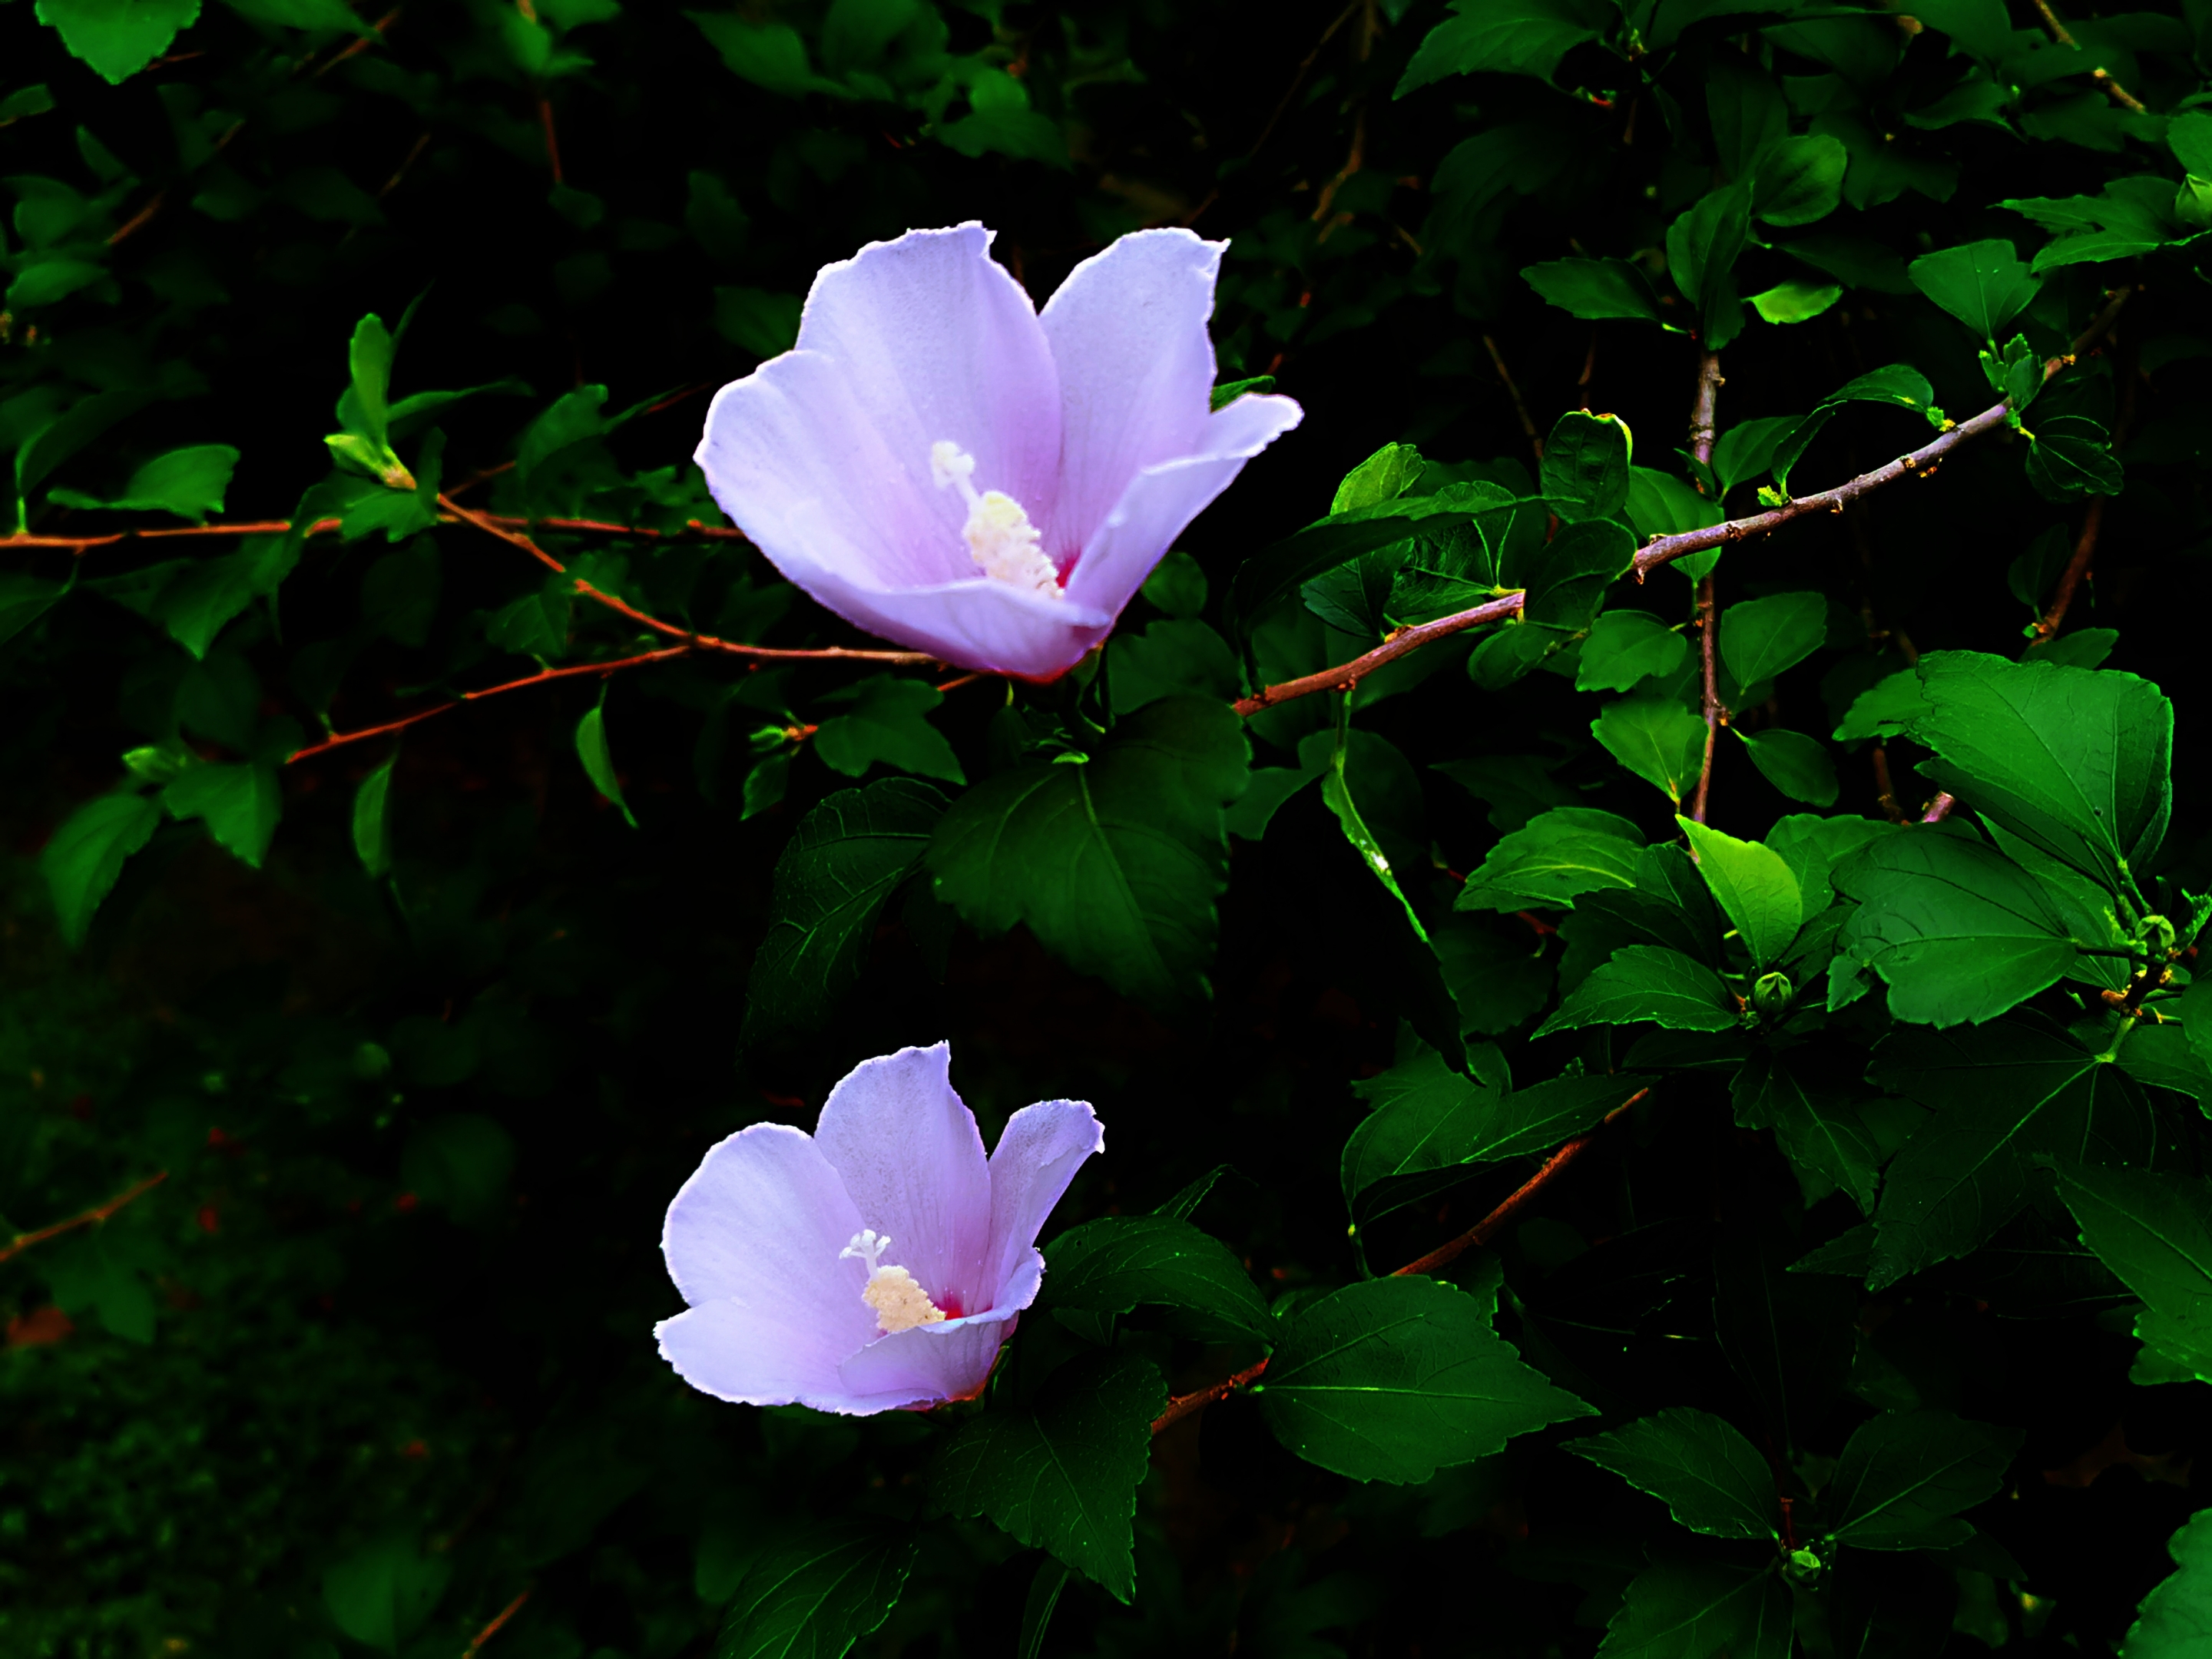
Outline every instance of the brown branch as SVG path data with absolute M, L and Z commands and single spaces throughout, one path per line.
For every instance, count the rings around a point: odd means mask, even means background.
M 525 1588 L 475 1636 L 465 1650 L 462 1659 L 473 1659 L 484 1646 L 521 1608 L 532 1593 L 531 1588 Z
M 556 186 L 563 185 L 564 179 L 553 112 L 547 94 L 541 88 L 537 94 L 537 106 L 544 137 L 544 147 L 553 182 Z
M 2132 96 L 2105 68 L 2099 67 L 2091 70 L 2091 78 L 2115 105 L 2138 114 L 2145 112 L 2146 106 Z M 2066 27 L 2048 0 L 2033 0 L 2039 17 L 2055 44 L 2078 51 L 2081 45 Z
M 1705 731 L 1700 768 L 1690 817 L 1699 823 L 1706 822 L 1718 730 L 1728 714 L 1719 698 L 1717 651 L 1717 586 L 1711 569 L 1698 580 L 1696 592 L 1702 674 L 1701 708 Z M 1717 391 L 1723 383 L 1717 351 L 1707 350 L 1701 355 L 1689 430 L 1692 455 L 1701 465 L 1710 466 L 1717 434 Z
M 319 78 L 373 45 L 382 44 L 382 36 L 401 17 L 401 8 L 395 7 L 371 26 L 373 34 L 358 37 L 317 69 L 311 78 Z
M 1267 1368 L 1269 1358 L 1262 1358 L 1260 1361 L 1207 1388 L 1186 1395 L 1171 1398 L 1164 1412 L 1152 1424 L 1152 1432 L 1155 1437 L 1170 1426 L 1258 1378 Z
M 2057 585 L 2050 607 L 2035 625 L 2029 648 L 2045 644 L 2057 634 L 2081 583 L 2086 577 L 2095 552 L 2106 498 L 2100 495 L 2090 499 L 2075 548 Z
M 1540 466 L 1544 458 L 1544 442 L 1526 405 L 1520 391 L 1510 375 L 1501 353 L 1492 336 L 1486 333 L 1482 336 L 1482 341 L 1491 358 L 1497 375 L 1509 394 L 1520 424 Z
M 1472 628 L 1518 615 L 1525 595 L 1516 591 L 1480 605 L 1426 623 L 1400 629 L 1379 647 L 1346 664 L 1275 685 L 1265 687 L 1233 704 L 1235 712 L 1245 718 L 1276 703 L 1322 691 L 1350 690 L 1360 679 L 1393 660 L 1432 641 Z
M 0 549 L 66 549 L 76 554 L 135 541 L 284 533 L 292 529 L 291 520 L 266 520 L 171 526 L 142 527 L 84 536 L 51 535 L 33 532 L 0 535 Z M 510 515 L 463 514 L 447 493 L 441 497 L 453 510 L 441 516 L 440 523 L 471 522 L 479 526 L 518 531 L 532 527 L 560 533 L 605 535 L 651 541 L 724 541 L 750 544 L 743 531 L 690 521 L 682 531 L 663 531 L 593 520 L 562 519 L 531 520 Z M 301 534 L 319 537 L 339 530 L 343 520 L 331 517 L 314 520 Z
M 40 1243 L 83 1226 L 103 1224 L 131 1202 L 168 1179 L 168 1172 L 164 1170 L 142 1180 L 127 1189 L 78 1214 L 40 1229 L 16 1234 L 4 1248 L 0 1248 L 1 1263 Z
M 1649 1086 L 1639 1090 L 1607 1114 L 1600 1125 L 1564 1144 L 1522 1184 L 1471 1229 L 1395 1271 L 1391 1276 L 1425 1275 L 1469 1249 L 1485 1244 L 1528 1202 L 1578 1158 L 1606 1127 L 1648 1096 Z
M 692 647 L 688 643 L 617 659 L 585 663 L 543 671 L 536 674 L 474 691 L 460 693 L 455 699 L 381 725 L 349 732 L 336 733 L 287 757 L 288 765 L 343 746 L 398 732 L 468 703 L 505 693 L 568 678 L 596 676 L 605 678 L 625 668 L 673 659 L 691 654 Z

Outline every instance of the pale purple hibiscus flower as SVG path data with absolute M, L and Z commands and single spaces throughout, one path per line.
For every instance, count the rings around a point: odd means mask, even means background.
M 718 502 L 788 580 L 859 627 L 960 666 L 1046 680 L 1067 670 L 1103 639 L 1181 532 L 1269 442 L 1299 422 L 1302 410 L 1286 397 L 1247 395 L 1209 413 L 1216 364 L 1206 326 L 1223 247 L 1180 228 L 1134 232 L 1077 266 L 1039 313 L 1013 277 L 988 257 L 991 233 L 975 222 L 872 244 L 818 272 L 806 301 L 796 347 L 717 393 L 696 457 Z
M 1103 1130 L 1090 1104 L 1064 1100 L 1036 1103 L 1014 1112 L 988 1160 L 974 1116 L 950 1085 L 948 1044 L 866 1060 L 830 1091 L 813 1135 L 784 1124 L 756 1124 L 715 1145 L 673 1200 L 664 1226 L 663 1255 L 689 1309 L 655 1328 L 662 1355 L 691 1386 L 726 1401 L 758 1405 L 800 1404 L 827 1412 L 862 1414 L 975 1396 L 988 1379 L 1000 1347 L 1038 1292 L 1044 1265 L 1034 1240 L 1080 1164 L 1103 1147 Z

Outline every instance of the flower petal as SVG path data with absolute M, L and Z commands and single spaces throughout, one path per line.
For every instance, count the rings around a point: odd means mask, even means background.
M 790 1126 L 757 1123 L 713 1147 L 671 1204 L 664 1227 L 663 1249 L 672 1277 L 688 1304 L 696 1306 L 738 1299 L 765 1309 L 811 1309 L 803 1326 L 818 1331 L 842 1359 L 876 1335 L 874 1314 L 860 1298 L 867 1272 L 860 1261 L 840 1255 L 864 1224 L 845 1187 L 811 1137 Z
M 1035 1297 L 1036 1286 L 1033 1268 L 1035 1239 L 1082 1161 L 1103 1147 L 1103 1130 L 1089 1103 L 1060 1100 L 1037 1103 L 1021 1109 L 1011 1116 L 990 1158 L 991 1226 L 988 1267 L 998 1294 L 994 1305 L 1004 1306 L 1020 1295 L 1019 1307 Z
M 789 578 L 813 593 L 809 571 L 835 571 L 846 582 L 879 590 L 969 580 L 976 573 L 961 535 L 965 509 L 952 492 L 935 489 L 928 474 L 927 449 L 916 465 L 891 448 L 860 392 L 864 380 L 847 365 L 803 349 L 781 356 L 715 394 L 695 458 L 721 507 Z
M 982 1269 L 991 1232 L 991 1174 L 975 1121 L 949 1082 L 949 1044 L 940 1043 L 864 1061 L 835 1086 L 823 1107 L 814 1143 L 842 1181 L 865 1226 L 889 1235 L 892 1244 L 884 1260 L 906 1268 L 941 1308 L 956 1304 L 962 1314 L 980 1313 L 991 1307 L 996 1280 L 986 1281 Z
M 762 1406 L 801 1404 L 825 1412 L 866 1415 L 943 1396 L 929 1386 L 899 1392 L 878 1389 L 856 1392 L 840 1376 L 840 1366 L 854 1352 L 833 1335 L 810 1301 L 787 1294 L 746 1300 L 732 1298 L 703 1304 L 655 1327 L 662 1357 L 694 1388 L 726 1401 Z
M 1162 228 L 1127 234 L 1073 269 L 1039 315 L 1059 374 L 1062 421 L 1060 491 L 1044 544 L 1058 552 L 1083 547 L 1142 470 L 1194 453 L 1206 420 L 1216 364 L 1207 328 L 1220 260 L 1227 244 L 1205 241 L 1186 228 Z
M 1014 1310 L 916 1327 L 884 1336 L 847 1359 L 841 1369 L 842 1386 L 855 1397 L 896 1399 L 902 1403 L 972 1398 L 988 1380 L 1000 1346 L 1013 1329 Z
M 1066 600 L 1117 617 L 1183 529 L 1233 481 L 1246 462 L 1302 420 L 1301 408 L 1288 398 L 1247 394 L 1207 417 L 1197 453 L 1149 467 L 1132 479 L 1105 519 L 1091 535 L 1066 586 Z
M 1059 377 L 1031 301 L 1009 273 L 988 256 L 993 234 L 973 221 L 953 228 L 911 232 L 894 240 L 867 245 L 854 258 L 823 267 L 809 292 L 797 341 L 799 350 L 821 353 L 843 366 L 870 422 L 897 461 L 929 488 L 931 445 L 948 440 L 976 459 L 975 489 L 1000 490 L 1021 502 L 1040 525 L 1052 512 L 1061 447 Z M 955 551 L 965 512 L 954 492 L 942 492 Z

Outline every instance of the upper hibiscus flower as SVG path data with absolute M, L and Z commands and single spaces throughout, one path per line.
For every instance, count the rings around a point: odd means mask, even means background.
M 1101 641 L 1182 529 L 1233 480 L 1245 462 L 1302 418 L 1288 398 L 1248 395 L 1210 413 L 1216 366 L 1206 328 L 1223 245 L 1177 228 L 1130 234 L 1074 269 L 1040 314 L 1010 275 L 988 257 L 991 233 L 974 222 L 873 244 L 817 273 L 805 307 L 796 347 L 717 393 L 696 457 L 719 503 L 788 579 L 857 626 L 963 667 L 1049 679 Z
M 1088 1103 L 1054 1100 L 1015 1111 L 988 1160 L 975 1119 L 949 1083 L 949 1047 L 942 1043 L 863 1062 L 830 1091 L 812 1137 L 790 1125 L 756 1124 L 716 1145 L 675 1197 L 664 1225 L 664 1257 L 689 1309 L 656 1327 L 662 1354 L 692 1386 L 727 1401 L 860 1414 L 975 1396 L 982 1388 L 1018 1315 L 1036 1297 L 1045 1264 L 1034 1240 L 1079 1166 L 1103 1146 L 1103 1130 Z

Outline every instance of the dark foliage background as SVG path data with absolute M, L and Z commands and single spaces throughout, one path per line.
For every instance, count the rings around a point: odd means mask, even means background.
M 1262 374 L 1301 401 L 1306 423 L 1257 460 L 1184 543 L 1207 594 L 1155 583 L 1108 648 L 1122 706 L 1158 689 L 1226 699 L 1375 645 L 1387 627 L 1474 603 L 1397 579 L 1419 541 L 1288 595 L 1237 660 L 1239 565 L 1331 510 L 1336 480 L 1388 442 L 1528 494 L 1534 439 L 1576 410 L 1613 413 L 1671 480 L 1609 507 L 1644 536 L 1712 521 L 1684 456 L 1701 343 L 1729 296 L 1702 307 L 1666 288 L 1668 227 L 1737 173 L 1728 88 L 1755 76 L 1790 135 L 1825 135 L 1826 210 L 1794 225 L 1753 220 L 1735 286 L 1813 315 L 1759 317 L 1721 350 L 1723 442 L 1887 363 L 1915 367 L 1954 421 L 1991 403 L 1976 342 L 1905 264 L 1992 239 L 2027 260 L 2069 225 L 2002 204 L 2159 182 L 2114 253 L 2050 267 L 2015 326 L 2038 359 L 2130 294 L 2025 418 L 2093 422 L 2083 464 L 2124 492 L 2030 487 L 2027 436 L 1962 443 L 1925 482 L 1909 479 L 1730 552 L 1715 577 L 1723 604 L 1812 592 L 1818 641 L 1737 713 L 1743 729 L 1808 733 L 1835 774 L 1796 799 L 1723 731 L 1711 823 L 1754 839 L 1808 801 L 1844 817 L 1916 817 L 1936 788 L 1897 726 L 1831 740 L 1855 698 L 1922 652 L 2017 657 L 2085 532 L 2091 572 L 2054 629 L 2059 661 L 2154 679 L 2179 709 L 2166 915 L 2193 937 L 2183 891 L 2212 880 L 2195 720 L 2207 598 L 2201 112 L 2212 12 L 2080 9 L 2054 44 L 2037 6 L 718 3 L 697 13 L 613 0 L 472 0 L 355 15 L 340 0 L 9 0 L 0 6 L 0 172 L 15 203 L 0 316 L 0 449 L 14 457 L 23 536 L 0 544 L 5 997 L 0 999 L 0 1240 L 132 1194 L 108 1218 L 0 1259 L 0 1654 L 783 1652 L 722 1610 L 809 1520 L 924 1522 L 896 1607 L 862 1651 L 983 1654 L 1788 1655 L 1787 1626 L 1632 1638 L 1616 1623 L 1646 1553 L 1698 1544 L 1660 1504 L 1560 1443 L 1594 1426 L 1570 1421 L 1439 1472 L 1424 1484 L 1363 1482 L 1279 1444 L 1253 1400 L 1231 1399 L 1160 1435 L 1134 1501 L 1137 1596 L 1126 1607 L 1079 1575 L 1047 1624 L 1058 1567 L 983 1520 L 929 1507 L 929 1468 L 952 1413 L 851 1420 L 725 1406 L 685 1389 L 653 1353 L 650 1327 L 680 1306 L 656 1249 L 668 1198 L 715 1139 L 755 1120 L 809 1122 L 830 1085 L 861 1058 L 945 1037 L 985 1134 L 1037 1099 L 1094 1101 L 1109 1129 L 1055 1224 L 1139 1213 L 1225 1164 L 1194 1216 L 1288 1312 L 1303 1299 L 1412 1258 L 1479 1219 L 1535 1168 L 1536 1154 L 1468 1164 L 1455 1182 L 1347 1232 L 1337 1151 L 1370 1106 L 1351 1085 L 1418 1066 L 1420 1046 L 1496 1041 L 1523 1085 L 1632 1068 L 1653 1091 L 1484 1250 L 1446 1274 L 1467 1287 L 1504 1283 L 1498 1329 L 1612 1430 L 1663 1407 L 1729 1419 L 1812 1501 L 1855 1429 L 1885 1412 L 1938 1411 L 2019 1432 L 1952 1553 L 1858 1552 L 1793 1582 L 1808 1654 L 2113 1653 L 2197 1505 L 2205 1384 L 2148 1379 L 2132 1315 L 2154 1297 L 2077 1242 L 2079 1228 L 2039 1172 L 2032 1201 L 1967 1245 L 1864 1290 L 1862 1271 L 1784 1277 L 1816 1247 L 1864 1237 L 1834 1179 L 1741 1116 L 1739 1049 L 1631 1054 L 1634 1021 L 1531 1037 L 1540 1017 L 1631 935 L 1575 921 L 1572 889 L 1452 908 L 1503 836 L 1562 805 L 1606 810 L 1664 842 L 1677 803 L 1591 737 L 1595 648 L 1563 629 L 1564 651 L 1516 673 L 1484 666 L 1471 634 L 1427 647 L 1357 699 L 1350 783 L 1438 952 L 1413 940 L 1314 787 L 1234 810 L 1210 999 L 1134 1000 L 1070 968 L 1027 929 L 983 939 L 910 882 L 859 939 L 856 983 L 782 990 L 744 1033 L 755 953 L 793 826 L 823 799 L 936 752 L 911 731 L 866 780 L 840 775 L 804 738 L 858 676 L 837 664 L 753 666 L 702 656 L 485 701 L 380 739 L 284 757 L 545 664 L 614 659 L 651 644 L 452 515 L 288 541 L 36 542 L 178 524 L 124 501 L 147 460 L 185 447 L 228 445 L 219 522 L 299 521 L 353 511 L 373 489 L 330 468 L 349 340 L 368 313 L 410 319 L 392 389 L 486 388 L 425 416 L 399 453 L 476 511 L 623 525 L 663 538 L 544 531 L 540 540 L 682 625 L 778 646 L 867 644 L 776 578 L 742 540 L 686 538 L 722 523 L 688 460 L 710 390 L 784 348 L 821 264 L 910 228 L 980 219 L 1040 303 L 1078 260 L 1144 225 L 1229 240 L 1213 328 L 1224 383 Z M 153 828 L 101 902 L 52 853 L 58 826 L 197 768 L 228 765 L 250 802 Z M 1024 738 L 1105 718 L 1095 664 L 1059 688 L 948 690 L 929 714 L 971 781 L 1019 763 Z M 1867 1073 L 1881 988 L 1790 1053 L 1858 1125 L 1865 1191 L 1922 1115 Z M 1934 435 L 1907 410 L 1851 404 L 1807 452 L 1796 487 L 1821 489 Z M 1548 304 L 1519 273 L 1567 258 L 1632 260 L 1672 327 Z M 2212 1072 L 2184 1044 L 2148 1094 L 2156 1164 L 2196 1181 Z M 1140 1313 L 1119 1334 L 1177 1394 L 1251 1362 Z M 1251 721 L 1255 779 L 1322 757 L 1338 699 L 1316 696 Z M 1693 590 L 1678 570 L 1614 586 L 1655 632 L 1690 621 Z M 1694 647 L 1637 694 L 1689 719 L 1700 702 Z M 2034 988 L 2049 1030 L 2100 1015 L 2099 985 Z M 624 805 L 596 788 L 577 749 L 598 708 Z M 1747 1358 L 1738 1297 L 1776 1298 L 1768 1369 Z

